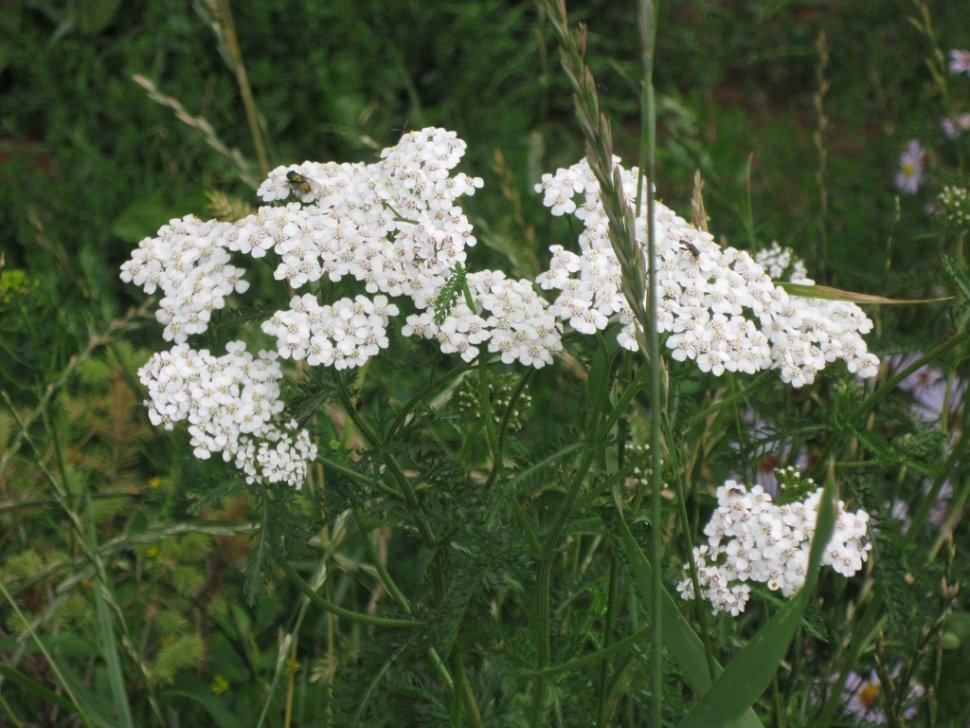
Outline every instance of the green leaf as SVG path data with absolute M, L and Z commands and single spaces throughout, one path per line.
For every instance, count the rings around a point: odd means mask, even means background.
M 62 683 L 74 698 L 81 715 L 82 720 L 85 724 L 100 726 L 104 728 L 117 728 L 118 724 L 117 717 L 109 717 L 110 712 L 99 696 L 91 691 L 88 686 L 73 670 L 67 662 L 61 661 L 52 655 L 51 660 L 60 676 Z
M 131 711 L 128 703 L 126 685 L 119 654 L 114 621 L 104 593 L 109 593 L 111 586 L 99 557 L 95 556 L 93 560 L 97 577 L 93 587 L 97 618 L 97 628 L 108 673 L 109 682 L 119 725 L 128 728 L 134 727 Z M 98 548 L 90 496 L 90 492 L 86 491 L 85 500 L 88 531 L 87 536 L 90 553 L 97 556 Z
M 834 528 L 835 519 L 833 481 L 829 478 L 823 491 L 809 560 L 805 586 L 789 601 L 759 630 L 745 647 L 732 661 L 714 684 L 695 705 L 680 724 L 680 728 L 708 728 L 713 725 L 721 725 L 743 714 L 761 695 L 770 683 L 786 653 L 816 584 L 823 554 Z
M 21 688 L 24 692 L 33 696 L 43 704 L 50 705 L 55 705 L 74 714 L 78 714 L 78 708 L 66 698 L 52 691 L 9 665 L 0 663 L 0 676 Z
M 195 701 L 203 707 L 219 728 L 235 728 L 246 723 L 226 709 L 220 702 L 207 688 L 200 685 L 195 686 L 167 690 L 165 695 L 179 696 Z
M 712 684 L 703 643 L 679 610 L 676 603 L 665 588 L 662 594 L 662 607 L 661 620 L 664 645 L 676 661 L 690 686 L 699 694 L 709 690 Z M 649 607 L 652 602 L 652 566 L 638 545 L 622 516 L 622 506 L 618 493 L 614 492 L 619 520 L 621 542 L 632 574 L 640 592 L 643 604 Z M 741 728 L 763 728 L 762 724 L 750 707 L 746 712 L 741 710 L 733 724 L 729 721 L 716 721 L 707 725 L 734 726 Z M 715 678 L 724 669 L 713 659 Z
M 887 304 L 913 304 L 934 303 L 952 300 L 952 297 L 943 297 L 927 299 L 894 299 L 880 296 L 858 293 L 821 285 L 800 284 L 787 281 L 775 281 L 777 285 L 783 288 L 789 294 L 802 297 L 846 301 L 858 303 Z

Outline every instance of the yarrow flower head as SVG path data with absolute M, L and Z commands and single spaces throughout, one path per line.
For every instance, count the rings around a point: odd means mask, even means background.
M 926 152 L 916 139 L 911 139 L 907 143 L 899 159 L 899 169 L 895 178 L 895 185 L 899 190 L 912 195 L 916 193 L 924 178 L 924 161 Z
M 658 327 L 674 360 L 693 360 L 702 371 L 720 375 L 726 371 L 752 373 L 768 369 L 779 370 L 782 380 L 797 388 L 811 383 L 827 363 L 842 359 L 850 371 L 867 378 L 876 375 L 878 360 L 869 353 L 861 335 L 870 332 L 872 323 L 855 303 L 790 296 L 749 253 L 729 247 L 721 248 L 709 233 L 698 230 L 657 201 L 654 225 L 657 249 Z M 621 289 L 622 273 L 608 236 L 608 222 L 599 195 L 599 185 L 587 163 L 583 162 L 544 176 L 537 188 L 554 214 L 571 214 L 583 223 L 578 254 L 554 244 L 550 268 L 536 279 L 543 289 L 559 292 L 549 309 L 563 323 L 584 334 L 604 330 L 615 317 L 622 324 L 616 340 L 631 351 L 638 348 L 634 317 Z M 639 172 L 617 166 L 627 200 L 635 199 Z M 804 277 L 804 268 L 789 256 L 784 265 L 768 260 L 766 264 Z M 646 241 L 646 204 L 635 221 L 637 239 Z M 799 282 L 811 285 L 811 279 L 803 278 Z
M 467 252 L 477 241 L 458 200 L 480 188 L 483 180 L 454 171 L 467 146 L 454 132 L 429 128 L 406 133 L 374 163 L 305 163 L 275 168 L 257 190 L 266 204 L 238 222 L 201 221 L 192 216 L 172 221 L 141 243 L 121 269 L 121 279 L 162 295 L 155 315 L 175 348 L 154 358 L 144 373 L 153 420 L 166 425 L 187 420 L 199 458 L 219 451 L 252 478 L 295 484 L 313 455 L 305 432 L 288 423 L 275 389 L 271 419 L 258 407 L 260 427 L 253 430 L 246 378 L 256 372 L 279 379 L 281 358 L 337 369 L 360 367 L 390 345 L 389 326 L 401 311 L 392 299 L 407 298 L 415 312 L 408 315 L 400 333 L 436 342 L 441 351 L 471 362 L 486 351 L 506 363 L 543 368 L 561 350 L 565 328 L 592 335 L 618 321 L 618 343 L 636 351 L 639 333 L 621 289 L 621 271 L 608 239 L 608 227 L 595 178 L 585 162 L 544 177 L 539 187 L 554 215 L 571 214 L 584 223 L 578 254 L 554 244 L 550 268 L 534 281 L 510 278 L 498 270 L 467 271 Z M 789 296 L 749 254 L 719 245 L 658 202 L 660 312 L 658 327 L 674 360 L 691 360 L 705 372 L 779 370 L 782 380 L 798 387 L 811 383 L 826 364 L 839 359 L 860 376 L 874 375 L 877 363 L 861 338 L 873 325 L 855 304 Z M 234 265 L 233 256 L 271 263 L 275 279 L 296 290 L 313 285 L 314 292 L 289 293 L 289 306 L 274 313 L 258 327 L 276 346 L 242 367 L 237 343 L 230 351 L 243 374 L 228 384 L 214 375 L 222 360 L 188 346 L 189 337 L 206 333 L 214 313 L 249 288 L 245 268 Z M 809 283 L 802 265 L 776 245 L 763 264 Z M 639 173 L 618 168 L 626 194 L 632 199 Z M 359 290 L 336 300 L 320 300 L 338 284 Z M 635 223 L 638 239 L 646 239 L 646 206 Z M 557 296 L 551 303 L 537 293 L 535 284 Z M 202 387 L 203 370 L 216 379 Z
M 172 430 L 176 422 L 187 422 L 195 457 L 207 459 L 217 452 L 244 473 L 248 482 L 287 483 L 299 489 L 306 477 L 308 462 L 316 458 L 316 446 L 310 443 L 309 434 L 293 421 L 282 419 L 283 403 L 280 399 L 280 382 L 282 374 L 275 352 L 261 352 L 257 359 L 248 353 L 244 342 L 229 342 L 225 356 L 215 357 L 206 350 L 196 351 L 183 344 L 154 355 L 139 371 L 139 378 L 150 394 L 146 404 L 152 423 Z
M 759 485 L 749 489 L 731 479 L 716 490 L 717 507 L 704 530 L 708 543 L 694 548 L 693 553 L 703 597 L 710 601 L 713 613 L 730 612 L 734 617 L 744 611 L 751 592 L 750 582 L 764 583 L 770 589 L 790 597 L 804 585 L 822 490 L 818 488 L 804 499 L 779 506 Z M 822 562 L 844 576 L 851 576 L 860 570 L 871 548 L 867 535 L 868 514 L 863 511 L 847 512 L 843 501 L 836 503 L 837 518 L 833 534 L 825 549 Z M 686 577 L 677 587 L 682 599 L 697 599 L 692 580 Z

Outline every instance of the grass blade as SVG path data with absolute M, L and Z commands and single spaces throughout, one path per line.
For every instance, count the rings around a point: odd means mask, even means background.
M 96 578 L 93 585 L 99 636 L 101 640 L 114 706 L 117 712 L 118 724 L 124 728 L 135 728 L 128 702 L 124 676 L 119 655 L 113 620 L 102 590 L 109 589 L 107 575 L 102 563 L 98 557 L 94 523 L 90 502 L 90 498 L 86 498 L 86 505 L 88 525 L 88 543 L 96 568 Z

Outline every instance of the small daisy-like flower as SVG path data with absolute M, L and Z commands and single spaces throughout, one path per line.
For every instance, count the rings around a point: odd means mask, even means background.
M 946 137 L 950 139 L 955 139 L 964 131 L 970 128 L 970 113 L 963 113 L 950 117 L 946 117 L 940 122 Z
M 949 71 L 954 74 L 966 73 L 970 76 L 970 51 L 953 49 L 949 51 Z
M 907 143 L 899 159 L 899 169 L 895 178 L 895 184 L 898 189 L 909 194 L 915 194 L 924 178 L 924 160 L 926 152 L 915 139 L 911 139 Z
M 887 724 L 887 714 L 877 705 L 882 689 L 881 681 L 875 670 L 871 670 L 867 676 L 851 670 L 848 674 L 843 689 L 842 696 L 845 703 L 842 714 L 854 716 L 874 724 Z M 925 688 L 915 679 L 910 685 L 905 699 L 903 716 L 908 720 L 913 720 L 919 715 L 915 704 L 925 693 Z M 892 677 L 896 678 L 901 670 L 899 664 L 892 671 Z

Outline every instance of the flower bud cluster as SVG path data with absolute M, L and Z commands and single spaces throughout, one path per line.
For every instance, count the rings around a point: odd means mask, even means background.
M 802 500 L 778 506 L 758 485 L 749 490 L 731 479 L 716 490 L 717 508 L 704 530 L 709 542 L 693 549 L 702 596 L 711 603 L 713 613 L 728 612 L 735 616 L 744 611 L 751 592 L 750 582 L 764 583 L 772 590 L 789 597 L 803 586 L 822 492 L 821 487 Z M 837 518 L 834 532 L 825 549 L 822 562 L 848 578 L 860 570 L 871 548 L 867 535 L 868 514 L 861 510 L 854 513 L 846 511 L 842 500 L 836 503 Z M 684 600 L 696 598 L 693 581 L 687 577 L 676 587 Z
M 726 371 L 754 372 L 766 369 L 779 369 L 782 380 L 797 388 L 811 383 L 826 364 L 839 359 L 862 378 L 876 375 L 878 360 L 868 352 L 861 335 L 869 332 L 873 324 L 855 304 L 789 296 L 747 252 L 717 245 L 710 234 L 697 230 L 658 201 L 654 220 L 658 273 L 658 327 L 674 360 L 693 360 L 701 370 L 719 375 Z M 600 201 L 598 183 L 585 160 L 575 165 L 544 176 L 537 188 L 554 215 L 571 214 L 583 223 L 578 255 L 555 245 L 550 270 L 541 274 L 537 281 L 544 289 L 560 291 L 550 310 L 578 331 L 589 333 L 605 329 L 614 313 L 624 325 L 617 342 L 634 351 L 637 347 L 633 316 L 621 290 L 621 270 L 608 237 L 608 221 Z M 617 167 L 627 201 L 636 198 L 638 172 Z M 642 244 L 646 239 L 646 204 L 642 205 L 636 220 L 636 237 Z M 788 259 L 788 263 L 798 274 L 802 270 Z
M 195 457 L 206 460 L 214 453 L 222 453 L 223 459 L 243 471 L 248 482 L 264 481 L 271 483 L 283 482 L 299 488 L 306 478 L 308 462 L 316 458 L 316 446 L 311 443 L 308 433 L 291 421 L 280 423 L 284 404 L 280 398 L 281 371 L 276 352 L 261 352 L 256 359 L 248 352 L 243 342 L 229 342 L 225 356 L 215 357 L 206 350 L 196 351 L 181 343 L 168 351 L 157 353 L 139 370 L 139 378 L 148 391 L 149 399 L 145 402 L 152 423 L 171 430 L 176 422 L 187 422 Z
M 970 229 L 970 189 L 953 185 L 945 185 L 938 196 L 937 214 L 949 225 L 962 230 Z
M 754 257 L 755 262 L 764 269 L 768 276 L 773 280 L 786 280 L 797 283 L 810 283 L 804 263 L 796 257 L 790 248 L 782 247 L 777 241 L 773 241 L 770 247 L 757 252 Z

